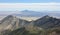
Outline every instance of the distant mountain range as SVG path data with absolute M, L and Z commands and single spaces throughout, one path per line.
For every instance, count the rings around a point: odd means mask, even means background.
M 27 10 L 23 10 L 25 11 L 21 11 L 20 10 L 21 14 L 14 14 L 12 15 L 21 16 L 30 16 L 35 17 L 39 17 L 49 14 L 44 12 L 39 12 Z
M 37 17 L 41 17 L 47 15 L 57 17 L 60 17 L 59 14 L 60 16 L 60 13 L 57 11 L 53 12 L 55 11 L 47 11 L 49 12 L 44 11 L 46 12 L 42 11 L 41 12 L 28 10 L 19 11 L 22 13 L 20 14 L 18 14 L 16 13 L 12 15 L 21 16 L 28 16 Z M 58 13 L 55 13 L 56 12 Z
M 14 11 L 19 13 L 12 13 L 12 15 L 19 16 L 26 16 L 29 17 L 27 16 L 38 17 L 42 17 L 46 15 L 57 17 L 60 17 L 60 12 L 58 11 L 34 11 L 28 10 L 25 10 L 21 11 Z M 0 14 L 0 16 L 7 16 L 7 14 Z M 10 14 L 9 13 L 9 15 L 10 15 Z

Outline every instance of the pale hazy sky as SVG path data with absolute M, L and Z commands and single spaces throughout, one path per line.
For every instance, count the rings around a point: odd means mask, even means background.
M 60 3 L 0 3 L 0 11 L 17 11 L 15 10 L 19 11 L 23 10 L 27 9 L 25 10 L 29 10 L 42 11 L 60 11 Z
M 57 11 L 60 11 L 60 0 L 0 0 L 0 14 L 22 13 L 21 12 L 18 12 L 18 11 L 22 11 L 22 10 L 33 10 L 33 11 L 40 11 L 41 12 L 43 11 L 45 12 L 45 11 L 56 11 L 57 12 Z M 11 12 L 11 11 L 13 11 Z M 9 11 L 9 12 L 8 12 Z M 17 12 L 16 12 L 17 11 Z

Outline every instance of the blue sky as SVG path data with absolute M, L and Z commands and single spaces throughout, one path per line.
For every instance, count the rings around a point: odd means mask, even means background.
M 54 2 L 58 2 L 59 4 L 60 0 L 0 0 L 0 3 L 43 3 Z

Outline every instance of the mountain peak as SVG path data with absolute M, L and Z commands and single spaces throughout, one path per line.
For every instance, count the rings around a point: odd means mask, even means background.
M 14 15 L 8 15 L 7 18 L 16 18 L 16 16 Z
M 7 20 L 15 18 L 13 15 L 8 15 L 8 16 L 2 19 L 1 22 L 1 23 Z
M 0 29 L 1 28 L 0 30 L 4 29 L 6 30 L 7 29 L 11 29 L 11 30 L 22 27 L 22 26 L 26 26 L 24 25 L 30 22 L 27 21 L 22 19 L 20 19 L 13 15 L 8 15 L 8 16 L 4 18 L 1 22 L 0 27 L 1 25 Z M 3 25 L 3 26 L 2 27 L 2 25 Z M 5 28 L 5 27 L 6 27 L 7 28 Z
M 47 15 L 45 16 L 43 17 L 45 18 L 49 18 L 51 16 Z
M 9 15 L 6 17 L 13 17 L 13 15 Z
M 21 12 L 33 12 L 30 10 L 24 10 Z
M 60 26 L 60 19 L 58 19 L 47 15 L 39 19 L 34 22 L 35 24 L 36 25 L 46 29 L 49 28 L 57 27 Z

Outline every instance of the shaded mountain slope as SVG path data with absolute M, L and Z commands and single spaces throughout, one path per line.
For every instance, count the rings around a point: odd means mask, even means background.
M 35 26 L 39 26 L 39 27 L 47 29 L 47 28 L 51 28 L 58 27 L 59 26 L 60 28 L 60 19 L 58 19 L 51 17 L 47 15 L 33 22 Z

